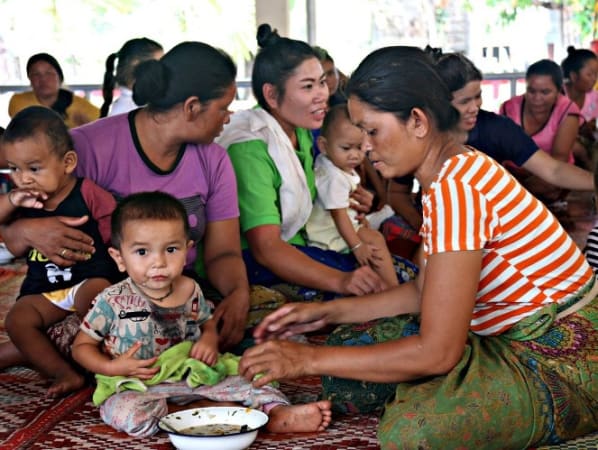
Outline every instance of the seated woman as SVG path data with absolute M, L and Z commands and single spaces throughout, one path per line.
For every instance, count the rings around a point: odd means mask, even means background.
M 212 142 L 232 114 L 228 108 L 236 94 L 236 68 L 231 58 L 219 50 L 201 42 L 184 42 L 174 47 L 159 60 L 146 60 L 134 87 L 134 99 L 145 106 L 127 113 L 105 118 L 71 131 L 79 162 L 75 173 L 89 178 L 119 199 L 135 192 L 157 190 L 166 192 L 181 200 L 188 212 L 192 238 L 197 245 L 188 252 L 186 268 L 192 272 L 195 257 L 202 262 L 202 274 L 223 298 L 216 307 L 213 316 L 220 330 L 220 349 L 239 343 L 243 336 L 249 307 L 249 287 L 241 253 L 236 182 L 230 160 L 225 150 Z M 94 251 L 93 241 L 89 236 L 70 227 L 84 222 L 87 218 L 54 218 L 18 220 L 0 230 L 12 253 L 19 255 L 32 246 L 58 265 L 70 265 Z
M 18 112 L 29 106 L 40 105 L 50 108 L 59 113 L 63 118 L 68 128 L 75 127 L 96 120 L 99 116 L 100 110 L 87 100 L 74 94 L 70 91 L 60 88 L 64 80 L 63 72 L 57 60 L 52 56 L 46 53 L 39 53 L 30 57 L 26 66 L 26 71 L 32 87 L 32 91 L 17 93 L 12 96 L 9 102 L 8 112 L 11 119 Z
M 487 154 L 500 163 L 509 162 L 511 170 L 515 166 L 523 169 L 542 181 L 561 188 L 573 190 L 593 191 L 594 187 L 592 173 L 569 163 L 556 159 L 543 150 L 516 124 L 508 118 L 482 109 L 481 84 L 483 77 L 479 69 L 464 55 L 457 53 L 442 54 L 435 51 L 434 60 L 437 71 L 452 93 L 452 104 L 460 113 L 461 118 L 457 126 L 466 145 L 470 145 Z M 413 177 L 408 176 L 392 181 L 389 202 L 397 212 L 418 230 L 421 223 L 421 212 L 414 207 L 410 195 Z
M 383 449 L 438 449 L 443 448 L 514 449 L 559 442 L 598 430 L 598 384 L 594 381 L 598 368 L 598 285 L 582 253 L 542 203 L 521 186 L 504 167 L 486 155 L 456 141 L 455 131 L 461 117 L 451 104 L 452 96 L 425 55 L 408 47 L 387 47 L 370 53 L 353 72 L 347 87 L 348 105 L 352 121 L 364 130 L 362 148 L 385 179 L 413 173 L 422 187 L 424 215 L 422 256 L 424 260 L 418 279 L 380 293 L 319 303 L 289 303 L 267 317 L 254 332 L 260 343 L 244 353 L 238 370 L 250 380 L 257 372 L 264 375 L 254 383 L 259 386 L 272 380 L 307 375 L 323 375 L 324 397 L 331 399 L 336 409 L 366 411 L 384 408 L 377 433 Z M 325 347 L 271 338 L 312 331 L 329 324 L 364 323 L 360 325 L 345 325 L 334 331 Z
M 587 49 L 577 49 L 571 45 L 567 49 L 568 56 L 560 63 L 565 78 L 564 89 L 566 94 L 580 109 L 581 115 L 584 121 L 580 128 L 573 150 L 576 161 L 579 165 L 589 170 L 593 170 L 593 163 L 596 139 L 596 119 L 598 115 L 598 91 L 593 89 L 598 77 L 598 58 L 595 53 Z
M 343 91 L 346 80 L 346 76 L 340 72 L 336 66 L 333 58 L 324 48 L 317 46 L 313 46 L 313 49 L 321 64 L 325 74 L 325 78 L 329 93 L 329 97 L 328 102 L 330 107 L 340 103 L 344 103 L 347 101 Z
M 526 82 L 527 86 L 525 94 L 513 97 L 502 104 L 500 108 L 500 113 L 507 116 L 520 126 L 534 141 L 539 148 L 549 153 L 553 158 L 565 162 L 573 162 L 573 146 L 578 133 L 580 121 L 580 112 L 578 106 L 571 100 L 561 93 L 563 88 L 563 76 L 560 67 L 553 61 L 545 59 L 530 65 L 526 72 Z M 567 192 L 554 185 L 529 175 L 526 171 L 514 170 L 513 172 L 527 189 L 548 205 L 552 204 L 556 212 Z
M 293 285 L 291 294 L 303 298 L 321 294 L 314 290 L 350 295 L 381 291 L 387 286 L 369 266 L 356 268 L 356 260 L 352 255 L 306 246 L 304 227 L 310 215 L 316 192 L 314 179 L 311 129 L 320 128 L 327 109 L 328 90 L 323 69 L 314 51 L 307 43 L 281 37 L 265 23 L 258 28 L 257 37 L 260 48 L 255 60 L 252 76 L 253 93 L 259 104 L 259 108 L 236 112 L 218 140 L 223 147 L 227 148 L 237 177 L 243 249 L 250 283 L 269 285 L 284 283 Z
M 100 116 L 103 117 L 129 112 L 130 110 L 135 109 L 139 106 L 133 100 L 133 85 L 135 81 L 135 68 L 142 62 L 149 59 L 160 59 L 163 55 L 163 49 L 160 44 L 150 39 L 144 37 L 132 39 L 124 43 L 118 52 L 110 54 L 105 62 L 106 68 L 102 89 L 104 101 L 101 108 Z M 113 94 L 114 88 L 118 85 L 120 92 L 119 96 L 113 103 Z M 116 74 L 114 70 L 115 61 L 117 61 L 116 70 Z

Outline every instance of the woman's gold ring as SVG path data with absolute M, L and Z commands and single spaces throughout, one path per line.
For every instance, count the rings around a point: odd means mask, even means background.
M 69 249 L 63 248 L 60 253 L 60 256 L 63 258 L 65 258 L 66 253 L 68 250 Z

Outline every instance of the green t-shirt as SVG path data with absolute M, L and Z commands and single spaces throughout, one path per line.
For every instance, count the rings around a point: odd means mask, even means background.
M 281 225 L 281 218 L 279 192 L 282 182 L 281 176 L 267 150 L 266 142 L 257 139 L 250 141 L 229 145 L 228 152 L 233 165 L 237 181 L 240 216 L 240 225 L 242 233 L 242 248 L 247 248 L 247 243 L 244 232 L 261 225 Z M 296 153 L 304 170 L 309 190 L 313 201 L 316 195 L 316 191 L 313 167 L 313 157 L 312 153 L 313 139 L 311 131 L 297 127 L 296 132 L 299 148 Z M 305 245 L 304 230 L 302 229 L 287 242 L 297 245 Z

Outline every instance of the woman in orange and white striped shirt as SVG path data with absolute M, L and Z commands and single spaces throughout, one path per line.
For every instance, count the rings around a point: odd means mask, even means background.
M 423 52 L 413 47 L 386 47 L 368 55 L 352 75 L 347 87 L 351 120 L 364 131 L 362 146 L 376 169 L 386 178 L 414 174 L 423 189 L 422 262 L 418 279 L 379 294 L 335 300 L 320 304 L 288 304 L 271 314 L 254 331 L 258 345 L 245 352 L 239 371 L 247 377 L 263 373 L 257 384 L 302 375 L 323 375 L 324 395 L 332 400 L 335 409 L 369 411 L 385 406 L 378 433 L 382 448 L 455 448 L 514 449 L 564 441 L 598 429 L 598 284 L 584 256 L 553 216 L 500 165 L 482 153 L 460 144 L 454 131 L 460 116 L 451 105 L 452 96 Z M 345 324 L 334 331 L 325 346 L 318 347 L 270 338 L 311 331 L 330 323 Z M 351 324 L 365 321 L 375 321 L 357 326 Z

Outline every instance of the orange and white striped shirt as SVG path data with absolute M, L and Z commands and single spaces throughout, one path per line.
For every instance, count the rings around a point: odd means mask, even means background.
M 425 255 L 453 251 L 483 250 L 482 266 L 471 326 L 473 332 L 483 335 L 494 335 L 502 333 L 516 323 L 550 303 L 563 303 L 590 281 L 593 275 L 592 270 L 578 247 L 543 204 L 526 190 L 499 164 L 484 154 L 473 150 L 454 156 L 445 162 L 437 178 L 423 195 L 423 223 L 422 230 Z

